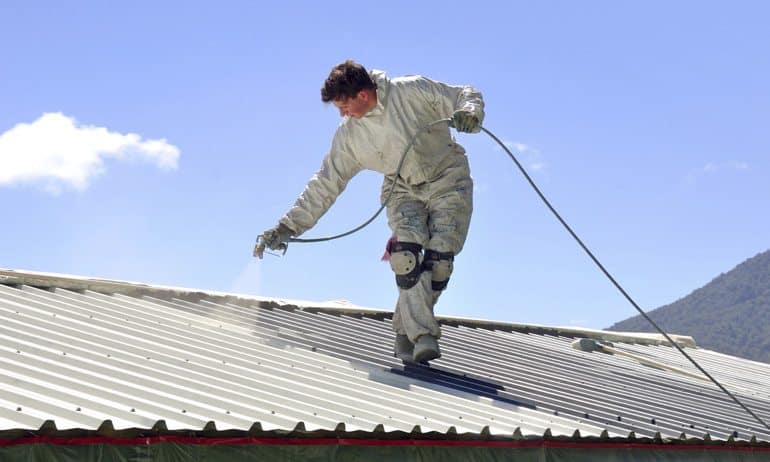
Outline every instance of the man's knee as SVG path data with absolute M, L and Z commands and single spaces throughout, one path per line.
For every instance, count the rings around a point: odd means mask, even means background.
M 416 285 L 419 280 L 423 268 L 421 259 L 422 251 L 422 245 L 410 242 L 393 242 L 390 246 L 390 264 L 392 269 L 396 275 L 396 282 L 399 288 L 408 289 Z
M 432 289 L 436 291 L 441 291 L 445 289 L 448 283 L 451 274 L 453 270 L 454 253 L 450 252 L 440 252 L 429 249 L 425 249 L 425 256 L 423 265 L 424 271 L 431 271 Z

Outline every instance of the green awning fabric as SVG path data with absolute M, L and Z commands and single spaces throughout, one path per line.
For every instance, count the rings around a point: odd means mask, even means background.
M 492 462 L 505 461 L 528 462 L 591 462 L 602 461 L 657 462 L 678 461 L 743 462 L 770 461 L 770 447 L 764 444 L 653 444 L 631 443 L 591 443 L 548 441 L 448 441 L 422 440 L 264 440 L 252 438 L 228 439 L 177 438 L 170 440 L 151 438 L 135 438 L 128 440 L 109 438 L 58 439 L 34 437 L 13 441 L 0 441 L 0 462 L 191 462 L 277 462 L 296 461 L 331 462 L 349 461 L 394 462 Z

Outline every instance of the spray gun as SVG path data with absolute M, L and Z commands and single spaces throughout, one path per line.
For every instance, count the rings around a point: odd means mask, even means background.
M 255 257 L 262 259 L 264 253 L 274 256 L 279 257 L 285 255 L 288 247 L 288 243 L 281 243 L 277 250 L 281 251 L 281 254 L 275 253 L 269 251 L 265 252 L 266 246 L 264 239 L 264 237 L 260 235 L 257 239 L 257 242 L 254 248 L 253 255 Z

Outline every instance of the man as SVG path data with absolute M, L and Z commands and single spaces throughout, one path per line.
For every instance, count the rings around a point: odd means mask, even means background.
M 385 200 L 391 188 L 395 188 L 387 207 L 388 222 L 394 234 L 387 247 L 399 292 L 392 325 L 396 333 L 395 356 L 407 362 L 425 362 L 441 356 L 438 341 L 441 331 L 432 311 L 440 294 L 446 287 L 453 268 L 454 257 L 461 251 L 467 235 L 472 209 L 472 182 L 465 150 L 453 140 L 447 124 L 432 125 L 418 135 L 397 177 L 396 172 L 400 159 L 413 136 L 429 124 L 440 119 L 451 118 L 451 123 L 459 132 L 478 133 L 484 116 L 482 95 L 470 86 L 452 86 L 416 75 L 390 79 L 381 71 L 367 72 L 362 65 L 349 60 L 334 67 L 325 82 L 321 92 L 323 102 L 333 102 L 343 119 L 335 134 L 330 151 L 293 206 L 280 220 L 278 225 L 259 236 L 253 253 L 261 259 L 265 247 L 275 250 L 312 227 L 329 208 L 353 176 L 365 168 L 385 174 L 380 201 Z

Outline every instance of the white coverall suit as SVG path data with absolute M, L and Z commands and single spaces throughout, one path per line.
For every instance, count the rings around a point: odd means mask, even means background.
M 400 158 L 414 134 L 423 127 L 439 119 L 450 118 L 455 110 L 468 110 L 483 122 L 483 101 L 480 93 L 470 86 L 453 86 L 418 76 L 411 76 L 388 79 L 382 71 L 371 71 L 371 76 L 377 87 L 377 106 L 360 118 L 346 117 L 336 131 L 330 151 L 323 160 L 321 168 L 311 179 L 293 207 L 279 221 L 300 235 L 311 228 L 330 207 L 352 177 L 365 168 L 385 174 L 381 198 L 383 202 L 395 180 L 396 186 L 387 208 L 388 221 L 397 242 L 416 243 L 428 250 L 456 255 L 461 251 L 467 235 L 472 209 L 472 182 L 465 150 L 451 137 L 448 124 L 437 124 L 420 133 L 406 157 L 397 179 L 395 175 Z M 399 296 L 393 319 L 393 327 L 397 334 L 406 334 L 413 344 L 424 333 L 440 338 L 440 328 L 433 314 L 433 307 L 441 291 L 433 289 L 431 271 L 423 271 L 415 285 L 409 289 L 399 288 Z

